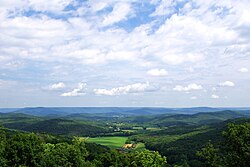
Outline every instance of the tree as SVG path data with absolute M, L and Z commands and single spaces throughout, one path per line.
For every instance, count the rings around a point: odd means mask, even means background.
M 0 166 L 5 167 L 6 165 L 5 153 L 6 141 L 6 136 L 4 131 L 0 130 Z
M 201 157 L 205 160 L 206 166 L 211 167 L 217 167 L 221 166 L 221 158 L 217 155 L 219 150 L 219 149 L 214 148 L 213 144 L 212 144 L 209 142 L 205 148 L 202 148 L 202 150 L 197 152 L 197 155 Z
M 222 134 L 224 135 L 226 139 L 225 144 L 225 150 L 227 153 L 225 157 L 225 161 L 227 166 L 235 166 L 233 167 L 240 166 L 250 166 L 250 123 L 244 123 L 239 125 L 233 124 L 229 124 L 227 130 Z
M 106 153 L 100 155 L 97 159 L 99 164 L 97 164 L 97 166 L 106 167 L 115 167 L 126 166 L 130 166 L 130 160 L 128 155 L 123 153 L 121 153 L 115 150 L 111 150 L 110 152 L 106 152 Z
M 160 155 L 159 152 L 155 151 L 152 151 L 146 150 L 142 152 L 137 152 L 133 155 L 132 153 L 132 159 L 131 166 L 135 166 L 149 167 L 163 167 L 167 165 L 166 157 Z
M 6 157 L 8 166 L 14 166 L 18 165 L 25 166 L 40 166 L 40 162 L 43 150 L 42 144 L 41 140 L 34 134 L 33 133 L 29 134 L 19 134 L 15 135 L 7 140 L 6 147 Z
M 74 138 L 72 142 L 72 144 L 65 143 L 49 144 L 51 143 L 44 144 L 43 164 L 43 166 L 54 167 L 58 166 L 62 166 L 66 167 L 71 166 L 83 167 L 88 166 L 85 164 L 88 164 L 89 167 L 91 163 L 85 162 L 85 157 L 87 156 L 87 152 L 85 148 L 84 142 L 77 138 Z
M 238 167 L 245 167 L 250 166 L 250 123 L 244 123 L 239 125 L 235 124 L 228 124 L 227 130 L 223 132 L 223 136 L 225 137 L 225 141 L 226 142 L 222 143 L 221 149 L 216 148 L 210 143 L 209 142 L 207 146 L 197 153 L 197 155 L 205 159 L 207 166 L 217 167 L 217 166 Z

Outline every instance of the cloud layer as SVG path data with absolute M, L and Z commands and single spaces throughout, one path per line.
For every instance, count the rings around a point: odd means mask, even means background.
M 123 103 L 127 106 L 139 104 L 144 105 L 152 105 L 161 104 L 165 106 L 210 105 L 219 105 L 210 98 L 213 93 L 222 99 L 220 106 L 231 104 L 241 106 L 249 106 L 249 87 L 250 78 L 248 74 L 250 63 L 250 14 L 249 10 L 250 0 L 237 1 L 231 0 L 224 1 L 214 0 L 203 1 L 199 0 L 172 1 L 160 0 L 148 1 L 130 0 L 121 1 L 115 0 L 91 1 L 69 0 L 51 0 L 45 3 L 41 0 L 9 0 L 0 2 L 0 104 L 6 107 L 32 105 L 47 105 L 53 102 L 58 105 L 104 105 L 119 105 Z M 61 97 L 62 96 L 80 96 L 79 101 Z M 141 104 L 135 99 L 128 98 L 134 95 L 140 96 Z M 98 95 L 110 95 L 108 97 Z

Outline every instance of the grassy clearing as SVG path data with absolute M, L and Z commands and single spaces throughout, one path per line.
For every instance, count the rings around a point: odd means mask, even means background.
M 143 130 L 143 127 L 141 127 L 135 126 L 137 127 L 132 127 L 133 130 Z
M 161 128 L 153 127 L 149 127 L 147 128 L 146 129 L 146 130 L 155 131 L 161 130 Z
M 124 132 L 136 132 L 138 130 L 132 130 L 128 129 L 130 130 L 121 130 Z
M 128 138 L 129 137 L 98 137 L 94 138 L 89 138 L 88 137 L 87 142 L 94 142 L 98 144 L 104 145 L 110 147 L 112 149 L 114 149 L 122 147 L 125 143 Z

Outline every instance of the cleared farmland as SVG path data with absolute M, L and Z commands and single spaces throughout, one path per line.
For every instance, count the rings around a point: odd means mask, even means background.
M 87 142 L 95 142 L 95 143 L 107 146 L 113 149 L 120 148 L 123 146 L 128 138 L 129 137 L 121 137 L 114 136 L 110 137 L 101 137 L 89 138 L 88 137 Z

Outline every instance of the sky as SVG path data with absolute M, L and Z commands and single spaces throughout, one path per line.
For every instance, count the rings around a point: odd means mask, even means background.
M 250 101 L 250 0 L 129 0 L 0 0 L 0 108 L 11 107 L 54 106 L 132 106 L 173 107 L 211 106 L 222 107 L 250 107 Z

